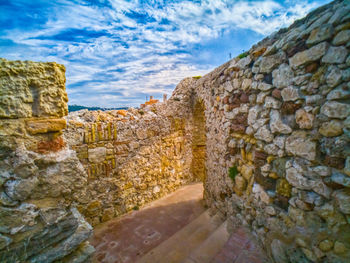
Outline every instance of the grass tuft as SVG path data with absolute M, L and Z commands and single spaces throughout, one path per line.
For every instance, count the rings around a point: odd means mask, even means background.
M 229 176 L 234 182 L 236 175 L 237 177 L 238 172 L 239 173 L 236 165 L 235 165 L 229 168 Z

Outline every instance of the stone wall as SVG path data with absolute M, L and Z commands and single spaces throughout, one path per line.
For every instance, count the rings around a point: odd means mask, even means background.
M 87 223 L 74 206 L 79 201 L 86 190 L 87 175 L 75 155 L 74 151 L 69 150 L 62 136 L 62 130 L 66 127 L 66 122 L 63 116 L 67 114 L 67 95 L 65 91 L 65 68 L 55 63 L 41 63 L 0 60 L 0 262 L 86 262 L 87 257 L 95 250 L 86 241 L 92 232 L 91 226 Z
M 347 262 L 350 257 L 350 100 L 350 15 L 350 1 L 335 1 L 312 12 L 305 18 L 263 40 L 244 53 L 199 79 L 186 80 L 175 91 L 186 90 L 192 98 L 192 103 L 202 102 L 205 109 L 207 158 L 206 165 L 205 196 L 208 204 L 225 213 L 231 222 L 231 226 L 242 224 L 251 228 L 275 262 Z
M 85 241 L 92 230 L 78 212 L 94 225 L 131 210 L 174 190 L 179 186 L 197 180 L 204 180 L 205 198 L 208 205 L 226 215 L 232 228 L 238 224 L 248 226 L 258 238 L 274 262 L 347 262 L 350 257 L 350 86 L 350 2 L 337 0 L 312 12 L 305 18 L 259 42 L 249 50 L 200 78 L 187 78 L 177 86 L 171 98 L 165 103 L 151 103 L 140 110 L 97 112 L 80 111 L 61 118 L 67 114 L 63 67 L 54 63 L 10 62 L 0 59 L 0 126 L 0 258 L 4 261 L 26 260 L 36 262 L 49 262 L 63 258 L 68 261 L 79 255 L 81 259 L 93 251 Z
M 169 110 L 173 103 L 175 108 L 182 108 L 179 101 L 173 100 L 166 104 L 160 103 L 147 106 L 139 110 L 135 109 L 98 112 L 81 111 L 70 113 L 67 118 L 68 125 L 64 135 L 71 148 L 76 151 L 78 157 L 88 175 L 88 191 L 87 198 L 78 206 L 79 210 L 93 226 L 134 209 L 138 208 L 149 202 L 172 192 L 180 186 L 199 179 L 191 174 L 192 151 L 191 146 L 192 123 L 190 114 L 183 109 L 175 113 Z

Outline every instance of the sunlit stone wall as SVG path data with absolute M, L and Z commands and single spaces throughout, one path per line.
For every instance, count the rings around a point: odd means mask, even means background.
M 87 176 L 74 152 L 68 148 L 62 136 L 62 131 L 66 126 L 66 122 L 63 116 L 67 114 L 67 95 L 65 89 L 65 67 L 55 63 L 38 63 L 26 61 L 8 61 L 0 58 L 0 262 L 52 262 L 56 260 L 63 262 L 84 262 L 94 250 L 87 241 L 93 230 L 74 206 L 80 201 L 86 189 Z

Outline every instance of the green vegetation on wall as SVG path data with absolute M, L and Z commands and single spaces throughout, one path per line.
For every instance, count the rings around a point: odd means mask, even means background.
M 237 165 L 236 167 L 235 165 L 229 168 L 229 177 L 234 181 L 235 178 L 238 173 Z

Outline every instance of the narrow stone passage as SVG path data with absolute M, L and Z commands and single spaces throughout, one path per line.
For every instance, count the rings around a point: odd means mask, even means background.
M 120 218 L 111 220 L 95 228 L 94 234 L 90 240 L 91 244 L 97 249 L 94 257 L 93 262 L 114 263 L 122 263 L 135 262 L 145 254 L 171 236 L 205 211 L 202 201 L 203 197 L 203 187 L 202 183 L 188 185 L 165 197 L 155 201 L 138 211 L 134 211 Z
M 251 235 L 243 228 L 235 229 L 232 234 L 228 233 L 227 222 L 220 213 L 214 214 L 203 206 L 203 186 L 201 182 L 183 187 L 171 194 L 151 203 L 139 211 L 134 211 L 120 218 L 114 219 L 98 226 L 89 242 L 97 249 L 92 262 L 111 263 L 132 263 L 136 262 L 143 263 L 175 263 L 179 262 L 190 263 L 227 263 L 231 262 L 240 263 L 258 263 L 269 262 Z

